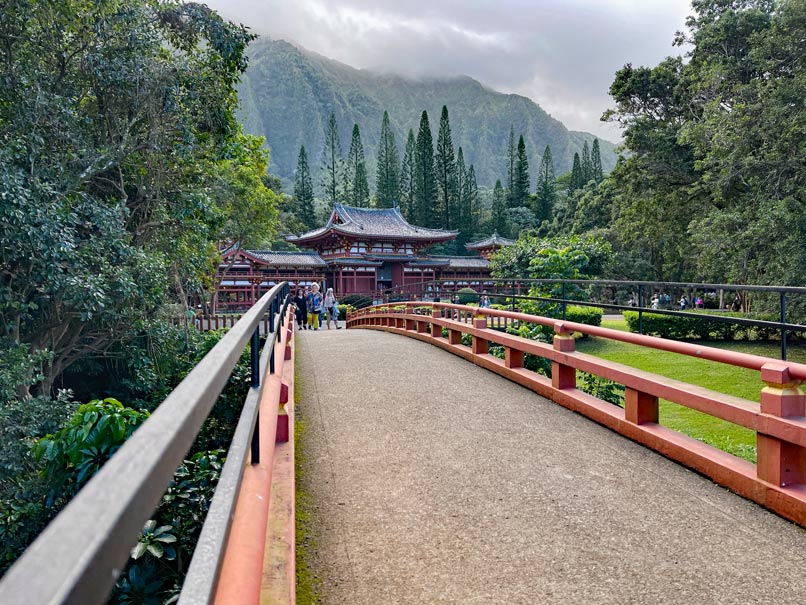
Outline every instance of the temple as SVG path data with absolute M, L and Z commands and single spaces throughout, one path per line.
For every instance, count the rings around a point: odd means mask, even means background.
M 287 241 L 310 251 L 302 252 L 288 252 L 245 250 L 233 247 L 224 252 L 217 277 L 220 283 L 216 306 L 220 309 L 240 310 L 249 306 L 276 283 L 286 280 L 305 285 L 316 281 L 334 289 L 339 297 L 352 294 L 370 295 L 374 298 L 386 290 L 437 279 L 448 280 L 449 284 L 478 286 L 490 276 L 489 257 L 497 249 L 512 242 L 497 235 L 466 245 L 467 249 L 480 251 L 480 256 L 428 255 L 428 247 L 455 239 L 459 232 L 420 227 L 409 224 L 397 208 L 383 209 L 356 208 L 336 203 L 326 224 L 322 227 L 297 236 L 286 236 Z
M 493 233 L 493 235 L 487 238 L 474 242 L 465 244 L 465 248 L 469 250 L 477 251 L 483 259 L 489 260 L 492 255 L 503 247 L 511 245 L 515 242 L 514 241 L 500 236 L 496 233 Z

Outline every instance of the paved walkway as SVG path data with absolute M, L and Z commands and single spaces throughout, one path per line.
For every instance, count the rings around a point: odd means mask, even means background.
M 806 603 L 806 532 L 703 478 L 523 388 L 426 343 L 387 333 L 357 329 L 299 333 L 297 372 L 302 397 L 297 412 L 305 422 L 303 486 L 314 502 L 315 574 L 323 580 L 324 603 L 380 605 L 406 603 L 508 604 L 635 603 L 693 604 Z

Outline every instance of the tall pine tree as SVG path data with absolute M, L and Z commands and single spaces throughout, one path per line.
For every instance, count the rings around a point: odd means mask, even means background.
M 506 168 L 507 172 L 506 177 L 506 188 L 507 204 L 510 208 L 516 206 L 514 199 L 514 194 L 516 175 L 516 169 L 517 155 L 514 134 L 514 127 L 511 125 L 507 150 L 507 164 Z
M 593 179 L 593 165 L 591 160 L 590 149 L 587 141 L 585 141 L 583 147 L 581 163 L 582 182 L 583 186 Z
M 303 144 L 300 148 L 297 167 L 295 175 L 294 194 L 295 202 L 295 213 L 306 228 L 311 229 L 315 228 L 314 197 L 312 179 L 304 146 Z
M 573 164 L 569 186 L 569 194 L 583 187 L 585 183 L 581 164 L 579 154 L 575 152 L 573 162 Z
M 550 147 L 547 145 L 543 154 L 537 180 L 534 210 L 536 218 L 539 224 L 544 220 L 549 220 L 553 209 L 556 198 L 556 180 Z
M 399 164 L 398 154 L 394 134 L 390 127 L 388 111 L 384 111 L 381 128 L 380 138 L 378 146 L 376 180 L 376 192 L 377 206 L 383 208 L 390 208 L 398 205 L 400 201 Z
M 434 163 L 434 156 L 433 141 L 427 111 L 422 112 L 416 145 L 415 162 L 415 204 L 414 212 L 417 225 L 432 228 L 436 227 L 435 211 L 437 200 L 437 187 Z
M 335 114 L 331 113 L 325 133 L 325 138 L 322 156 L 322 182 L 326 197 L 331 203 L 335 203 L 340 197 L 339 190 L 343 172 L 343 162 Z
M 493 192 L 492 211 L 491 227 L 493 231 L 503 236 L 508 235 L 507 205 L 503 188 L 500 179 L 496 181 Z
M 528 165 L 528 161 L 523 136 L 520 136 L 517 147 L 514 178 L 512 194 L 512 203 L 513 207 L 527 206 L 530 186 L 530 179 Z
M 443 105 L 440 121 L 435 159 L 435 165 L 439 194 L 439 201 L 440 221 L 442 229 L 450 229 L 455 227 L 457 222 L 456 211 L 457 200 L 456 189 L 456 163 L 447 107 Z
M 471 164 L 467 171 L 466 182 L 466 204 L 469 214 L 467 225 L 467 230 L 470 235 L 476 234 L 480 229 L 482 211 L 475 171 L 474 166 Z
M 345 173 L 345 197 L 348 204 L 358 207 L 369 207 L 369 189 L 366 170 L 363 147 L 358 124 L 354 124 Z
M 402 212 L 405 218 L 410 222 L 415 222 L 415 195 L 416 173 L 416 140 L 412 129 L 409 129 L 405 149 L 401 171 L 400 187 L 402 206 Z
M 592 147 L 591 157 L 592 169 L 592 177 L 596 184 L 600 183 L 603 179 L 603 171 L 601 159 L 600 147 L 598 139 L 594 139 Z

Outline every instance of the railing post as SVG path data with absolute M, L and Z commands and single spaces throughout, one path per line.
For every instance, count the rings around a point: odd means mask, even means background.
M 629 422 L 636 424 L 659 423 L 659 402 L 658 397 L 627 387 L 625 390 L 625 419 Z
M 806 484 L 806 448 L 757 432 L 757 474 L 759 479 L 778 486 L 784 486 L 796 484 Z M 760 413 L 778 417 L 801 417 L 806 415 L 806 396 L 800 386 L 802 381 L 791 378 L 789 368 L 784 364 L 769 362 L 762 367 L 761 374 L 762 381 L 766 384 L 761 393 Z
M 787 360 L 787 329 L 782 326 L 781 331 L 781 360 Z M 786 324 L 786 296 L 785 292 L 780 292 L 780 320 L 782 324 Z
M 251 385 L 254 389 L 260 385 L 259 364 L 259 327 L 256 327 L 252 335 L 250 345 L 251 367 Z
M 489 350 L 489 342 L 486 336 L 480 336 L 472 335 L 472 352 L 475 354 L 488 354 Z M 472 324 L 475 329 L 487 329 L 487 321 L 486 316 L 481 315 L 473 318 Z
M 442 326 L 432 321 L 431 326 L 431 333 L 432 337 L 437 338 L 442 338 Z M 432 306 L 432 318 L 441 318 L 441 309 L 435 306 Z
M 552 361 L 552 386 L 557 389 L 571 389 L 576 388 L 576 369 L 572 367 L 556 361 Z M 571 333 L 566 330 L 563 322 L 556 322 L 554 326 L 555 334 L 553 341 L 553 347 L 556 351 L 565 352 L 573 352 L 575 349 L 575 342 Z

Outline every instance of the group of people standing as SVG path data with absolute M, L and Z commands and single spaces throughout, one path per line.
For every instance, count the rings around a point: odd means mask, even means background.
M 338 324 L 339 309 L 333 288 L 328 288 L 324 296 L 320 293 L 320 287 L 318 283 L 314 283 L 310 286 L 298 286 L 292 301 L 295 306 L 295 317 L 299 329 L 306 329 L 319 330 L 327 320 L 327 329 L 331 329 L 331 320 L 337 329 L 342 329 Z

